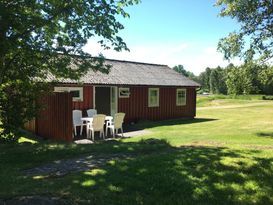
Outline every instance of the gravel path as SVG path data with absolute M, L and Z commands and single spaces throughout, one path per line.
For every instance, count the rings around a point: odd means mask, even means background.
M 58 197 L 40 196 L 23 196 L 19 197 L 16 197 L 12 199 L 5 200 L 1 200 L 0 198 L 0 205 L 64 205 L 69 204 L 65 202 L 65 201 Z
M 111 155 L 98 155 L 100 156 L 90 155 L 73 159 L 57 160 L 51 163 L 46 164 L 41 166 L 25 170 L 23 170 L 23 173 L 28 176 L 33 176 L 56 177 L 60 177 L 70 173 L 77 172 L 86 171 L 94 168 L 99 167 L 107 163 L 108 161 L 113 160 L 119 160 L 128 158 L 132 157 L 132 155 L 120 154 L 113 154 Z

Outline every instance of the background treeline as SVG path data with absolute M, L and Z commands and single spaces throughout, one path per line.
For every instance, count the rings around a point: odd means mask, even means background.
M 201 84 L 201 92 L 207 92 L 213 94 L 227 94 L 231 95 L 254 94 L 260 94 L 273 95 L 273 66 L 263 65 L 259 65 L 251 62 L 238 66 L 234 66 L 233 64 L 229 64 L 228 66 L 223 68 L 219 66 L 215 68 L 208 68 L 198 76 L 195 76 L 192 72 L 186 71 L 182 65 L 175 66 L 174 70 L 192 79 Z

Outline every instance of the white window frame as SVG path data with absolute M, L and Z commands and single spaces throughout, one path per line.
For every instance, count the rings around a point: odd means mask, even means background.
M 83 101 L 83 87 L 54 87 L 54 92 L 68 92 L 75 91 L 79 91 L 80 97 L 73 97 L 72 100 L 75 101 Z
M 160 96 L 159 88 L 149 88 L 148 91 L 148 107 L 159 107 L 159 94 Z M 150 100 L 151 96 L 151 92 L 153 91 L 157 91 L 157 103 L 155 104 L 151 104 L 151 98 Z
M 117 112 L 118 114 L 118 92 L 117 94 L 118 88 L 116 86 L 112 86 L 111 88 L 110 86 L 110 102 L 111 116 L 114 116 Z M 114 104 L 114 105 L 112 104 L 113 102 Z M 114 101 L 113 99 L 114 96 Z M 114 95 L 113 93 L 114 91 Z
M 130 88 L 121 87 L 120 89 L 119 87 L 119 98 L 129 98 L 130 96 Z M 124 91 L 128 94 L 126 95 L 121 95 L 121 92 L 125 92 Z
M 183 88 L 178 88 L 180 89 L 176 89 L 176 106 L 182 106 L 186 105 L 187 97 L 187 89 Z M 179 91 L 180 92 L 183 91 L 184 91 L 185 95 L 184 101 L 183 102 L 179 102 L 178 95 Z

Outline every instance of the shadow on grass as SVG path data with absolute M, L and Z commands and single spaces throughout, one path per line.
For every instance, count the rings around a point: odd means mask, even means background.
M 72 182 L 71 189 L 64 189 L 72 194 L 77 190 L 79 195 L 84 197 L 80 199 L 87 203 L 89 196 L 95 204 L 204 204 L 271 204 L 273 199 L 273 190 L 272 186 L 273 180 L 273 171 L 272 162 L 273 158 L 264 158 L 254 157 L 257 152 L 247 151 L 236 151 L 225 148 L 199 147 L 183 147 L 175 148 L 171 146 L 166 142 L 162 140 L 149 140 L 138 143 L 131 143 L 127 144 L 129 150 L 137 150 L 141 147 L 148 145 L 159 148 L 145 154 L 139 152 L 135 158 L 124 160 L 110 162 L 105 166 L 79 174 L 74 174 L 69 177 L 69 183 Z
M 273 138 L 273 132 L 261 132 L 257 133 L 257 136 L 262 137 Z
M 255 160 L 247 158 L 245 154 L 250 153 L 240 153 L 227 150 L 223 148 L 193 147 L 183 147 L 179 148 L 173 148 L 151 154 L 152 155 L 141 156 L 131 160 L 125 160 L 110 164 L 102 169 L 96 171 L 86 172 L 80 176 L 73 176 L 72 179 L 76 180 L 74 184 L 76 189 L 83 189 L 87 192 L 95 192 L 94 196 L 99 204 L 110 204 L 114 202 L 120 202 L 116 204 L 237 204 L 241 203 L 245 204 L 257 201 L 262 204 L 269 204 L 272 196 L 272 167 L 270 164 L 273 159 L 262 159 L 256 158 Z
M 25 192 L 29 195 L 36 193 L 45 193 L 53 195 L 61 196 L 71 203 L 76 204 L 85 204 L 89 203 L 96 204 L 273 204 L 273 169 L 272 165 L 273 157 L 264 158 L 259 156 L 260 151 L 242 150 L 234 150 L 226 148 L 200 147 L 190 147 L 186 146 L 178 147 L 173 147 L 167 142 L 163 140 L 151 139 L 136 142 L 125 143 L 123 142 L 111 142 L 92 145 L 66 145 L 62 146 L 45 145 L 40 147 L 33 145 L 32 160 L 46 161 L 51 156 L 57 157 L 68 156 L 79 154 L 113 154 L 111 153 L 131 154 L 131 158 L 127 159 L 111 161 L 104 165 L 95 169 L 85 172 L 81 172 L 69 174 L 62 178 L 43 179 L 23 178 L 13 179 L 14 186 L 5 179 L 3 182 L 6 186 L 5 191 L 12 190 L 13 193 L 18 193 Z M 27 157 L 31 157 L 30 152 Z M 17 179 L 18 183 L 14 183 Z

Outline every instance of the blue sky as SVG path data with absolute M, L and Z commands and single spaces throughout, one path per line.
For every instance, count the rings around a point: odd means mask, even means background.
M 126 60 L 138 61 L 151 63 L 166 64 L 172 67 L 178 64 L 182 64 L 186 69 L 198 74 L 204 70 L 207 66 L 214 67 L 219 65 L 224 66 L 230 63 L 223 60 L 223 54 L 216 52 L 217 44 L 220 38 L 225 37 L 228 33 L 238 29 L 238 23 L 229 18 L 223 18 L 218 16 L 220 8 L 214 6 L 215 0 L 143 0 L 140 4 L 129 7 L 125 9 L 130 15 L 129 19 L 119 18 L 120 22 L 126 27 L 118 34 L 123 38 L 131 52 L 124 51 L 119 53 L 112 50 L 105 51 L 97 44 L 95 39 L 90 39 L 85 49 L 92 54 L 95 55 L 100 52 L 104 54 L 107 58 Z M 235 61 L 234 63 L 240 63 Z

